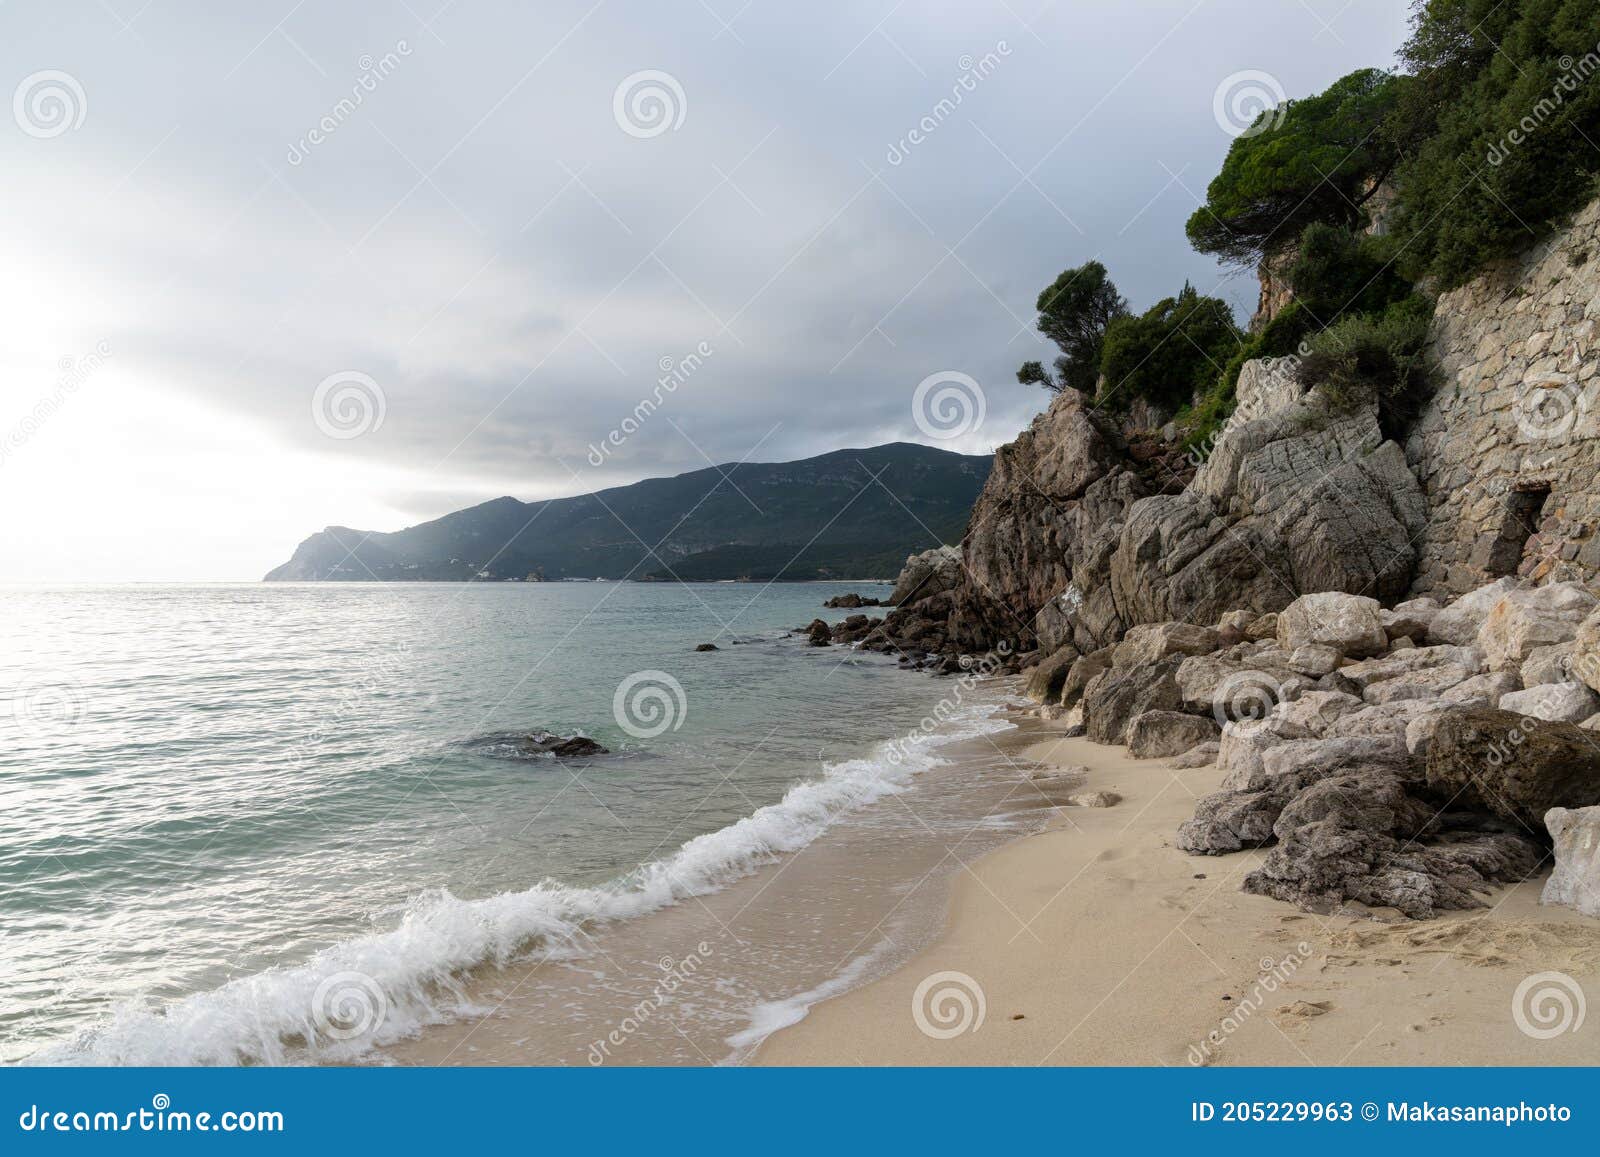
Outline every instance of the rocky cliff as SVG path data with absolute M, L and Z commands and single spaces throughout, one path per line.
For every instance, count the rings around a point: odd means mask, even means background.
M 883 647 L 962 654 L 1001 647 L 1029 672 L 1027 691 L 1051 715 L 1073 709 L 1091 741 L 1127 744 L 1136 757 L 1177 757 L 1176 768 L 1220 761 L 1230 773 L 1222 791 L 1200 801 L 1175 843 L 1198 856 L 1271 848 L 1244 888 L 1322 911 L 1377 906 L 1415 917 L 1481 903 L 1490 885 L 1524 879 L 1555 857 L 1547 899 L 1600 913 L 1600 665 L 1600 601 L 1591 585 L 1600 563 L 1600 441 L 1593 412 L 1599 403 L 1600 201 L 1547 243 L 1439 300 L 1429 341 L 1436 379 L 1406 429 L 1380 422 L 1378 402 L 1335 401 L 1301 386 L 1294 357 L 1245 363 L 1235 410 L 1212 444 L 1189 460 L 1166 435 L 1135 431 L 1069 389 L 998 455 L 965 533 L 955 585 L 897 608 L 866 640 Z
M 1008 640 L 1021 652 L 1071 647 L 1085 653 L 1114 642 L 1133 625 L 1174 620 L 1211 624 L 1226 610 L 1273 611 L 1310 592 L 1341 591 L 1391 603 L 1412 594 L 1455 595 L 1507 574 L 1537 580 L 1590 578 L 1600 567 L 1600 399 L 1595 328 L 1600 311 L 1600 201 L 1515 264 L 1441 297 L 1430 347 L 1439 382 L 1401 442 L 1386 437 L 1374 405 L 1340 408 L 1297 384 L 1294 358 L 1249 361 L 1238 379 L 1236 410 L 1211 445 L 1185 455 L 1173 441 L 1098 411 L 1082 393 L 1064 390 L 1018 439 L 1000 448 L 962 540 L 962 579 L 941 606 L 921 608 L 920 617 L 941 625 L 918 640 L 923 649 L 971 652 Z

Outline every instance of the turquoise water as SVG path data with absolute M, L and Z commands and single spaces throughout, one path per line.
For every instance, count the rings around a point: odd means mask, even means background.
M 5 589 L 0 640 L 0 1059 L 120 1063 L 282 1061 L 281 1042 L 346 1022 L 321 1020 L 330 977 L 358 973 L 381 1008 L 381 1021 L 331 1033 L 349 1053 L 438 1013 L 439 992 L 476 964 L 511 959 L 533 944 L 582 952 L 576 933 L 586 922 L 623 920 L 713 890 L 813 838 L 841 814 L 901 786 L 917 767 L 869 758 L 882 742 L 912 730 L 948 686 L 875 655 L 802 646 L 784 631 L 821 615 L 824 598 L 844 590 L 886 594 L 873 584 L 703 585 L 596 583 L 49 587 Z M 525 756 L 497 736 L 541 729 L 592 736 L 615 754 L 571 761 Z

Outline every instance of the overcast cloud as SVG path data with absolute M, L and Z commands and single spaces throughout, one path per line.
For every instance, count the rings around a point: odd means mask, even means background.
M 746 457 L 771 461 L 893 440 L 936 441 L 913 420 L 912 393 L 929 374 L 957 370 L 978 382 L 987 405 L 983 425 L 941 445 L 976 453 L 1012 438 L 1045 400 L 1013 377 L 1021 361 L 1051 357 L 1032 329 L 1034 297 L 1063 268 L 1098 256 L 1137 309 L 1191 282 L 1250 311 L 1256 287 L 1187 249 L 1181 228 L 1230 143 L 1212 105 L 1224 78 L 1253 69 L 1294 97 L 1360 66 L 1389 64 L 1405 33 L 1405 3 L 1369 0 L 770 4 L 768 0 L 334 3 L 12 2 L 0 9 L 0 81 L 14 102 L 0 129 L 7 211 L 0 215 L 0 525 L 6 530 L 0 580 L 254 579 L 326 523 L 392 530 L 484 498 L 556 496 Z M 593 466 L 591 451 L 653 392 L 663 362 L 710 350 L 648 420 Z M 616 101 L 625 78 L 644 72 L 669 107 Z M 344 386 L 381 400 L 382 412 L 330 409 Z

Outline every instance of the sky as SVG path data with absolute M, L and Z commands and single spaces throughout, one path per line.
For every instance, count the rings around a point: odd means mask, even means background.
M 496 496 L 552 498 L 733 461 L 778 461 L 903 439 L 978 454 L 1014 438 L 1048 399 L 1014 380 L 1018 364 L 1055 355 L 1033 329 L 1035 297 L 1063 269 L 1097 257 L 1138 310 L 1190 283 L 1250 313 L 1256 283 L 1188 249 L 1182 225 L 1263 96 L 1306 96 L 1356 67 L 1391 66 L 1407 27 L 1402 0 L 1023 0 L 775 4 L 767 0 L 543 0 L 537 5 L 449 0 L 222 0 L 10 0 L 0 8 L 0 160 L 6 204 L 0 223 L 0 582 L 255 580 L 327 524 L 390 531 Z

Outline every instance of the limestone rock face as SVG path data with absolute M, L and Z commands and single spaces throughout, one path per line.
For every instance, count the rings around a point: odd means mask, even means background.
M 953 589 L 957 586 L 961 575 L 961 553 L 959 547 L 941 546 L 908 557 L 888 602 L 896 606 L 904 606 Z
M 1113 648 L 1107 647 L 1081 657 L 1071 666 L 1061 691 L 1061 702 L 1069 707 L 1077 703 L 1096 676 L 1111 668 Z
M 1431 795 L 1455 808 L 1490 812 L 1536 833 L 1541 830 L 1545 813 L 1555 807 L 1573 808 L 1600 805 L 1600 748 L 1593 735 L 1572 723 L 1534 721 L 1496 708 L 1446 712 L 1435 730 L 1426 755 L 1426 784 Z
M 1175 679 L 1180 660 L 1166 659 L 1150 665 L 1128 668 L 1111 668 L 1096 676 L 1086 690 L 1084 698 L 1086 733 L 1091 740 L 1104 744 L 1126 744 L 1131 724 L 1136 717 L 1148 711 L 1177 711 L 1181 706 L 1181 697 Z
M 1181 755 L 1202 743 L 1216 740 L 1221 728 L 1209 717 L 1167 710 L 1152 710 L 1140 714 L 1133 719 L 1128 729 L 1128 741 L 1129 753 L 1136 758 L 1170 757 Z
M 1329 647 L 1346 657 L 1360 658 L 1380 653 L 1387 647 L 1388 638 L 1380 617 L 1381 608 L 1375 599 L 1334 591 L 1324 591 L 1300 596 L 1279 613 L 1277 626 L 1279 643 L 1292 651 L 1309 646 Z
M 1541 903 L 1565 905 L 1590 916 L 1600 916 L 1600 806 L 1574 809 L 1554 808 L 1545 814 L 1545 824 L 1554 842 L 1554 869 L 1541 894 Z
M 1035 702 L 1048 705 L 1061 703 L 1063 688 L 1073 665 L 1080 657 L 1077 649 L 1070 644 L 1066 644 L 1043 660 L 1029 675 L 1025 687 L 1026 696 Z
M 1515 580 L 1506 577 L 1466 593 L 1435 614 L 1429 625 L 1428 640 L 1436 644 L 1470 645 L 1475 643 L 1480 629 L 1490 610 L 1503 596 L 1516 588 Z
M 1118 640 L 1124 627 L 1102 583 L 1093 581 L 1102 541 L 1112 538 L 1129 504 L 1153 492 L 1146 475 L 1128 456 L 1126 444 L 1112 423 L 1096 412 L 1082 393 L 1065 389 L 1016 440 L 998 449 L 991 474 L 973 510 L 962 547 L 965 568 L 950 623 L 951 639 L 959 646 L 977 650 L 1033 630 L 1041 610 L 1056 604 L 1042 624 L 1051 644 L 1073 641 L 1086 652 Z M 1079 568 L 1085 581 L 1072 583 Z
M 1177 622 L 1143 625 L 1131 627 L 1113 652 L 1113 664 L 1118 667 L 1140 666 L 1173 656 L 1191 656 L 1208 654 L 1219 646 L 1219 634 L 1215 629 Z
M 1546 684 L 1503 695 L 1498 704 L 1499 709 L 1534 719 L 1574 723 L 1581 723 L 1600 710 L 1600 697 L 1583 683 L 1570 682 Z
M 1586 617 L 1580 625 L 1575 635 L 1570 656 L 1570 667 L 1572 676 L 1579 679 L 1592 688 L 1600 691 L 1600 609 Z
M 1567 681 L 1571 678 L 1573 643 L 1563 643 L 1537 647 L 1532 650 L 1520 667 L 1520 677 L 1523 686 L 1530 687 Z
M 1526 590 L 1508 591 L 1491 607 L 1478 632 L 1477 643 L 1492 670 L 1518 669 L 1538 648 L 1572 642 L 1579 626 L 1596 607 L 1595 597 L 1580 583 L 1558 583 Z

